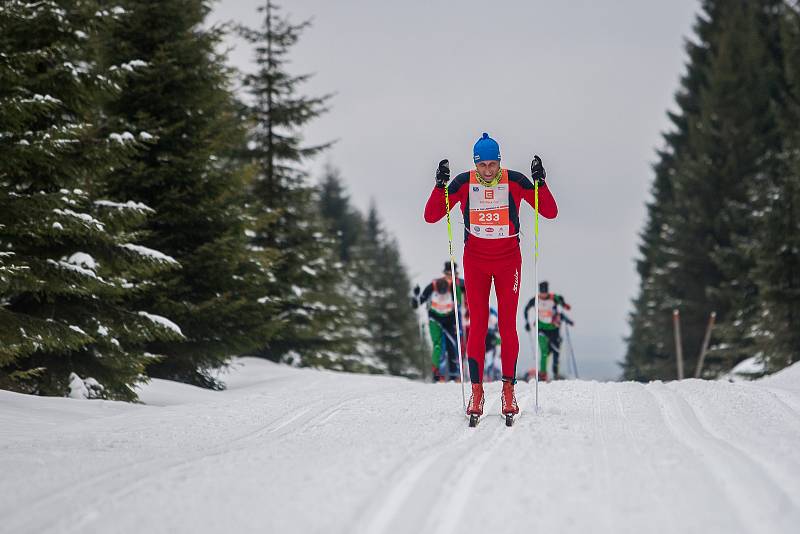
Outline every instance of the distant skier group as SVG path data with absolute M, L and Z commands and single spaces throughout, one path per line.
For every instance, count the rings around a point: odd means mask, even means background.
M 546 173 L 540 158 L 535 155 L 531 163 L 531 176 L 501 167 L 500 145 L 485 132 L 472 148 L 475 169 L 458 174 L 451 182 L 449 160 L 440 160 L 435 177 L 435 185 L 425 206 L 424 217 L 426 222 L 435 223 L 446 216 L 450 235 L 450 209 L 460 202 L 465 225 L 463 262 L 464 278 L 459 278 L 453 261 L 451 240 L 451 261 L 445 264 L 443 276 L 433 281 L 422 290 L 415 288 L 413 302 L 415 307 L 427 302 L 433 351 L 432 364 L 434 381 L 459 379 L 459 354 L 466 353 L 471 395 L 466 411 L 472 426 L 483 412 L 484 397 L 483 380 L 502 379 L 502 413 L 506 415 L 508 425 L 519 409 L 515 394 L 519 345 L 516 325 L 520 287 L 522 257 L 519 244 L 519 215 L 521 200 L 525 201 L 546 218 L 551 219 L 557 216 L 556 203 L 545 181 Z M 567 320 L 560 309 L 569 309 L 562 296 L 550 294 L 546 283 L 540 285 L 538 323 L 542 361 L 540 378 L 548 379 L 546 363 L 552 352 L 554 366 L 553 377 L 558 378 L 559 322 Z M 493 283 L 497 299 L 497 311 L 489 309 L 490 291 Z M 537 304 L 535 296 L 525 309 L 526 327 L 529 331 L 528 310 Z M 458 338 L 465 340 L 465 347 L 458 347 Z M 498 345 L 500 365 L 496 362 Z
M 412 308 L 427 305 L 429 330 L 432 347 L 432 361 L 431 372 L 433 382 L 459 381 L 458 357 L 465 351 L 457 349 L 456 322 L 452 280 L 449 263 L 445 263 L 442 277 L 436 279 L 422 289 L 415 285 Z M 560 369 L 561 348 L 563 340 L 562 327 L 575 325 L 564 311 L 572 309 L 562 295 L 549 292 L 549 282 L 543 280 L 539 285 L 539 295 L 531 298 L 524 309 L 525 331 L 531 332 L 529 314 L 539 298 L 537 340 L 539 347 L 540 363 L 538 367 L 538 378 L 542 381 L 563 379 Z M 496 308 L 490 307 L 485 344 L 483 382 L 502 380 L 500 349 L 502 345 L 498 327 L 498 314 Z M 463 277 L 457 280 L 459 309 L 462 319 L 462 338 L 468 338 L 470 320 L 468 307 L 464 305 L 465 283 Z M 526 381 L 532 380 L 536 371 L 534 367 L 518 377 Z M 552 364 L 552 373 L 548 372 Z

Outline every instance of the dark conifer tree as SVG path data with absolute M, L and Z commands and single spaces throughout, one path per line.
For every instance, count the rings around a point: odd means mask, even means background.
M 689 60 L 676 97 L 677 111 L 668 113 L 673 129 L 664 134 L 665 145 L 658 153 L 658 161 L 654 166 L 655 178 L 651 190 L 652 198 L 647 207 L 647 220 L 639 248 L 641 256 L 637 261 L 637 270 L 641 280 L 639 293 L 630 317 L 631 332 L 623 368 L 623 376 L 628 379 L 645 380 L 675 376 L 674 349 L 671 334 L 672 309 L 680 306 L 681 286 L 686 282 L 675 277 L 670 268 L 675 265 L 674 250 L 667 243 L 683 235 L 672 219 L 673 212 L 680 208 L 680 199 L 675 196 L 675 186 L 682 163 L 692 155 L 689 131 L 700 115 L 701 94 L 707 84 L 707 70 L 712 60 L 719 31 L 719 17 L 723 7 L 719 0 L 705 0 L 694 27 L 695 40 L 686 42 L 686 50 Z
M 690 63 L 678 101 L 681 111 L 671 117 L 677 129 L 665 137 L 667 145 L 656 168 L 655 192 L 641 249 L 643 257 L 639 264 L 642 286 L 631 317 L 632 331 L 624 367 L 626 378 L 645 379 L 676 377 L 670 313 L 674 307 L 681 311 L 686 372 L 693 371 L 710 311 L 718 312 L 718 320 L 703 376 L 717 376 L 747 357 L 761 353 L 760 342 L 774 337 L 763 318 L 769 311 L 763 290 L 765 266 L 762 244 L 768 239 L 764 214 L 771 214 L 773 222 L 783 216 L 783 210 L 774 201 L 780 177 L 787 177 L 780 119 L 784 105 L 784 55 L 779 26 L 783 2 L 772 0 L 749 2 L 738 0 L 719 0 L 706 3 L 696 29 L 701 42 L 689 46 Z M 792 225 L 785 220 L 778 225 L 787 230 Z M 781 247 L 773 235 L 773 251 Z
M 339 259 L 346 264 L 351 262 L 354 248 L 360 240 L 365 229 L 365 224 L 362 215 L 352 207 L 349 197 L 345 190 L 340 173 L 338 169 L 328 166 L 325 171 L 321 185 L 320 201 L 321 215 L 328 220 L 331 229 L 337 237 Z
M 780 32 L 785 80 L 785 92 L 782 96 L 779 120 L 783 148 L 777 158 L 778 171 L 765 176 L 756 202 L 759 227 L 759 239 L 754 250 L 755 264 L 753 275 L 758 285 L 761 306 L 755 317 L 754 335 L 757 353 L 762 356 L 768 372 L 773 372 L 800 360 L 800 130 L 797 126 L 800 122 L 800 8 L 796 2 L 784 2 Z
M 707 220 L 696 229 L 708 236 L 709 256 L 720 278 L 707 281 L 706 305 L 718 312 L 718 323 L 706 361 L 707 376 L 716 376 L 756 353 L 755 341 L 759 314 L 765 309 L 753 271 L 756 259 L 761 253 L 762 230 L 759 200 L 783 166 L 780 160 L 781 140 L 777 122 L 783 84 L 779 15 L 780 0 L 762 0 L 758 2 L 732 2 L 723 17 L 724 30 L 714 62 L 709 72 L 709 86 L 704 95 L 702 120 L 698 124 L 694 140 L 698 156 L 691 163 L 687 177 L 687 191 L 706 192 L 695 196 L 703 205 L 694 207 L 696 220 L 703 209 L 708 213 Z M 703 317 L 698 313 L 699 326 L 692 356 L 696 355 L 702 335 Z
M 157 251 L 139 245 L 136 226 L 154 210 L 143 204 L 104 198 L 109 173 L 126 164 L 137 143 L 131 134 L 108 136 L 100 130 L 96 105 L 116 92 L 120 72 L 99 66 L 90 46 L 98 30 L 119 12 L 98 10 L 94 2 L 62 0 L 35 2 L 9 1 L 0 5 L 0 224 L 0 387 L 47 395 L 67 395 L 73 372 L 79 385 L 85 378 L 93 396 L 131 400 L 136 398 L 133 386 L 142 379 L 147 359 L 144 343 L 182 338 L 167 319 L 150 313 L 153 309 L 135 306 L 136 294 L 150 283 L 150 277 L 159 270 L 177 266 L 175 261 Z
M 246 114 L 250 127 L 248 148 L 243 157 L 255 172 L 247 203 L 253 221 L 251 245 L 274 254 L 273 276 L 268 291 L 269 299 L 278 309 L 272 318 L 277 334 L 257 352 L 262 356 L 301 365 L 339 366 L 353 348 L 352 342 L 342 333 L 349 314 L 348 296 L 338 291 L 343 279 L 336 257 L 336 240 L 329 236 L 320 212 L 318 195 L 308 183 L 302 164 L 329 145 L 303 146 L 300 129 L 324 111 L 329 96 L 307 97 L 299 95 L 300 87 L 310 75 L 293 76 L 287 71 L 288 55 L 308 23 L 291 24 L 270 0 L 259 11 L 265 17 L 259 29 L 240 27 L 240 34 L 255 47 L 256 72 L 244 77 L 244 84 L 249 97 Z
M 366 353 L 372 359 L 381 363 L 389 374 L 420 377 L 426 367 L 424 349 L 420 340 L 416 315 L 408 304 L 411 291 L 411 284 L 401 260 L 397 243 L 385 233 L 376 209 L 373 205 L 366 218 L 366 227 L 358 247 L 357 258 L 358 279 L 363 289 L 361 308 L 365 311 L 366 328 L 369 333 Z
M 107 35 L 102 47 L 105 63 L 124 69 L 135 65 L 138 71 L 116 98 L 106 104 L 106 127 L 114 131 L 131 130 L 148 139 L 147 148 L 136 155 L 130 164 L 116 170 L 108 187 L 109 194 L 146 203 L 157 211 L 148 221 L 145 243 L 176 258 L 183 268 L 159 279 L 140 296 L 142 306 L 173 318 L 187 338 L 174 342 L 151 343 L 148 350 L 164 357 L 148 367 L 152 376 L 174 379 L 206 387 L 220 387 L 209 371 L 224 364 L 230 356 L 260 347 L 274 332 L 268 318 L 272 307 L 263 281 L 270 275 L 268 255 L 247 248 L 247 220 L 241 206 L 247 177 L 234 155 L 246 142 L 231 89 L 231 74 L 217 50 L 222 37 L 221 29 L 204 26 L 210 7 L 206 0 L 117 0 L 106 3 L 124 6 L 125 13 Z

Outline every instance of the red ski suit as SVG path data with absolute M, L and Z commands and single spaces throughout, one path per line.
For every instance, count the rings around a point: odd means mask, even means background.
M 480 213 L 477 209 L 470 210 L 470 190 L 478 191 L 474 179 L 470 180 L 470 172 L 462 173 L 455 177 L 448 186 L 451 211 L 459 201 L 465 222 L 465 242 L 463 262 L 467 301 L 470 317 L 470 330 L 467 342 L 467 353 L 472 383 L 481 383 L 483 378 L 485 351 L 485 339 L 488 327 L 490 291 L 493 279 L 498 303 L 498 324 L 501 344 L 502 373 L 504 378 L 514 379 L 516 375 L 516 366 L 519 350 L 519 343 L 516 327 L 517 310 L 521 280 L 521 256 L 519 244 L 519 207 L 523 199 L 533 207 L 535 202 L 534 186 L 530 179 L 520 172 L 507 170 L 507 184 L 508 193 L 507 213 L 503 213 L 501 222 L 507 222 L 506 237 L 490 239 L 478 237 L 474 233 L 495 231 L 486 227 L 476 226 Z M 434 188 L 426 204 L 424 216 L 426 223 L 436 223 L 446 215 L 444 188 Z M 557 205 L 547 186 L 539 186 L 539 213 L 548 220 L 557 216 Z M 481 192 L 493 200 L 495 191 L 486 192 L 484 187 Z

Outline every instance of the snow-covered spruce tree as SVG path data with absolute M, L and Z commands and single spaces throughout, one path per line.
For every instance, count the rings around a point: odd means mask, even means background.
M 222 37 L 221 29 L 204 27 L 210 4 L 203 0 L 121 0 L 102 2 L 108 6 L 121 4 L 125 12 L 104 36 L 101 49 L 106 65 L 136 66 L 137 72 L 105 108 L 107 127 L 113 130 L 136 130 L 151 139 L 145 148 L 133 156 L 132 161 L 112 174 L 108 194 L 143 202 L 157 211 L 147 222 L 144 244 L 177 258 L 183 269 L 166 273 L 139 295 L 141 307 L 172 318 L 182 329 L 185 339 L 148 344 L 150 352 L 164 357 L 147 368 L 151 375 L 213 388 L 221 387 L 210 371 L 224 364 L 231 355 L 244 353 L 264 345 L 274 330 L 265 282 L 270 275 L 268 255 L 259 250 L 248 250 L 242 193 L 248 178 L 233 154 L 246 143 L 230 85 L 230 73 L 217 51 Z
M 0 4 L 0 387 L 44 395 L 65 395 L 86 378 L 87 394 L 109 398 L 135 400 L 133 385 L 139 381 L 148 358 L 142 347 L 148 341 L 180 338 L 167 321 L 132 305 L 132 299 L 156 271 L 175 266 L 174 260 L 137 244 L 136 225 L 153 210 L 142 204 L 114 202 L 98 196 L 111 169 L 125 164 L 135 145 L 130 134 L 108 137 L 99 133 L 95 105 L 116 90 L 116 72 L 99 68 L 91 55 L 89 43 L 97 30 L 113 13 L 97 11 L 93 2 L 72 0 L 27 2 L 12 0 Z
M 303 146 L 299 128 L 324 112 L 328 96 L 312 98 L 298 95 L 299 87 L 309 75 L 293 76 L 287 72 L 288 53 L 308 23 L 293 25 L 280 15 L 271 1 L 258 11 L 265 16 L 260 29 L 239 28 L 240 34 L 255 47 L 256 70 L 243 79 L 249 98 L 245 113 L 251 125 L 249 145 L 243 156 L 256 172 L 247 203 L 253 221 L 251 245 L 260 249 L 277 252 L 267 298 L 279 309 L 270 322 L 278 328 L 276 336 L 258 351 L 259 356 L 300 365 L 341 367 L 343 357 L 353 352 L 352 342 L 340 334 L 351 314 L 349 296 L 338 292 L 342 277 L 336 258 L 336 241 L 327 236 L 324 222 L 320 216 L 317 194 L 307 183 L 307 175 L 299 168 L 304 160 L 317 154 L 328 145 Z
M 800 360 L 800 131 L 797 126 L 800 122 L 800 6 L 795 2 L 784 2 L 780 32 L 786 91 L 781 100 L 782 104 L 779 122 L 784 146 L 779 157 L 780 171 L 766 176 L 756 201 L 759 236 L 753 275 L 758 285 L 761 306 L 756 316 L 755 341 L 757 353 L 762 356 L 767 372 L 773 372 Z
M 390 237 L 386 235 L 374 204 L 368 212 L 365 229 L 355 251 L 357 277 L 362 293 L 359 297 L 362 301 L 361 308 L 365 311 L 368 349 L 367 355 L 384 366 L 389 374 L 417 377 L 423 374 L 427 366 L 427 360 L 420 337 L 416 314 L 409 304 L 411 284 L 401 260 L 397 243 Z
M 352 206 L 339 170 L 331 166 L 327 166 L 324 173 L 320 190 L 320 206 L 321 214 L 328 222 L 330 228 L 336 236 L 338 243 L 338 254 L 340 261 L 349 264 L 353 258 L 353 250 L 361 238 L 365 230 L 365 224 L 363 216 Z
M 342 326 L 341 334 L 349 337 L 354 343 L 353 354 L 348 358 L 350 370 L 374 373 L 387 373 L 389 369 L 385 361 L 376 356 L 376 346 L 373 342 L 374 328 L 370 328 L 371 298 L 375 291 L 373 277 L 365 277 L 366 267 L 374 260 L 362 248 L 362 244 L 366 243 L 367 226 L 363 216 L 351 204 L 338 169 L 328 166 L 325 171 L 321 185 L 320 200 L 320 211 L 327 224 L 330 232 L 336 236 L 337 243 L 338 259 L 342 266 L 342 279 L 340 293 L 347 296 L 351 304 L 348 320 Z

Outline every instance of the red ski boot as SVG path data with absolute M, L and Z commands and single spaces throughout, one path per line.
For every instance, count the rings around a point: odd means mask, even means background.
M 508 416 L 512 416 L 519 413 L 519 409 L 515 395 L 514 388 L 515 380 L 503 378 L 502 395 L 502 412 L 507 418 L 507 424 L 508 422 Z
M 472 392 L 467 409 L 467 415 L 469 415 L 469 427 L 476 427 L 479 417 L 483 414 L 484 396 L 484 392 L 482 384 L 472 384 Z

